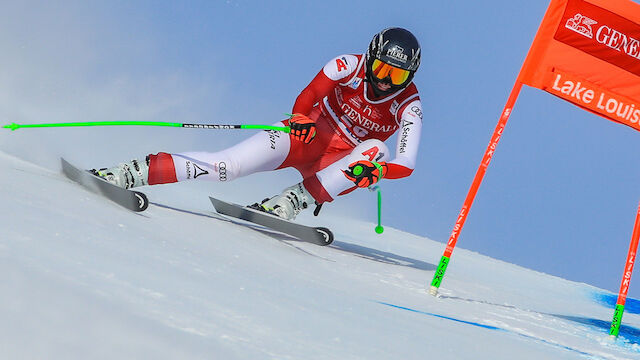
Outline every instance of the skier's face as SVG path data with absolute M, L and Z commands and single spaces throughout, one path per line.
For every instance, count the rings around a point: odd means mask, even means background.
M 381 91 L 387 91 L 391 88 L 391 84 L 387 82 L 381 81 L 376 83 L 376 87 Z

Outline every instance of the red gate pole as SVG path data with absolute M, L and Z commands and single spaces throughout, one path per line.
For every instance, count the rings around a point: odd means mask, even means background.
M 618 336 L 627 296 L 630 284 L 640 236 L 640 204 L 637 211 L 637 212 L 633 231 L 623 275 L 613 318 L 610 330 L 610 336 L 614 338 Z
M 442 257 L 433 278 L 429 292 L 436 297 L 442 281 L 454 249 L 476 195 L 481 184 L 489 164 L 491 161 L 516 101 L 522 87 L 522 83 L 518 79 L 512 89 L 506 104 L 481 162 L 453 229 Z

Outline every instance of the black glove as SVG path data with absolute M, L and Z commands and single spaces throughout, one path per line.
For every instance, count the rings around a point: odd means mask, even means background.
M 316 132 L 316 122 L 305 115 L 297 113 L 299 114 L 293 114 L 289 121 L 290 133 L 291 138 L 308 144 L 315 138 Z
M 376 183 L 383 178 L 387 171 L 387 166 L 385 162 L 378 163 L 365 160 L 360 160 L 350 164 L 348 170 L 343 171 L 346 178 L 354 182 L 356 186 L 363 188 L 368 187 Z

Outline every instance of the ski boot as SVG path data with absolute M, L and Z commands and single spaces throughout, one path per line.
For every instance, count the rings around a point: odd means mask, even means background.
M 282 193 L 271 198 L 264 199 L 260 204 L 256 203 L 249 206 L 250 208 L 266 212 L 287 220 L 292 220 L 303 210 L 309 207 L 309 205 L 314 203 L 315 201 L 309 192 L 305 189 L 304 184 L 300 183 L 285 189 Z
M 98 170 L 94 169 L 89 170 L 89 172 L 119 187 L 126 189 L 146 185 L 148 184 L 149 162 L 149 156 L 145 159 L 132 160 L 129 162 L 125 162 L 110 168 L 103 168 Z

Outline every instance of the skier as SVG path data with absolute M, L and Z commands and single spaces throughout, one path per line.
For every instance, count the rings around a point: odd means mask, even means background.
M 290 127 L 290 134 L 274 131 L 263 131 L 230 148 L 217 152 L 160 153 L 92 172 L 119 187 L 128 188 L 196 179 L 218 181 L 228 181 L 257 172 L 293 167 L 301 173 L 303 181 L 287 188 L 280 194 L 250 206 L 290 220 L 313 203 L 319 206 L 356 189 L 369 187 L 383 178 L 396 179 L 410 176 L 415 166 L 422 124 L 422 109 L 417 89 L 412 80 L 420 64 L 421 50 L 418 41 L 410 31 L 400 28 L 388 28 L 375 35 L 366 53 L 341 55 L 328 62 L 296 99 L 291 117 L 275 125 Z M 390 160 L 389 150 L 383 142 L 399 131 L 394 158 Z

